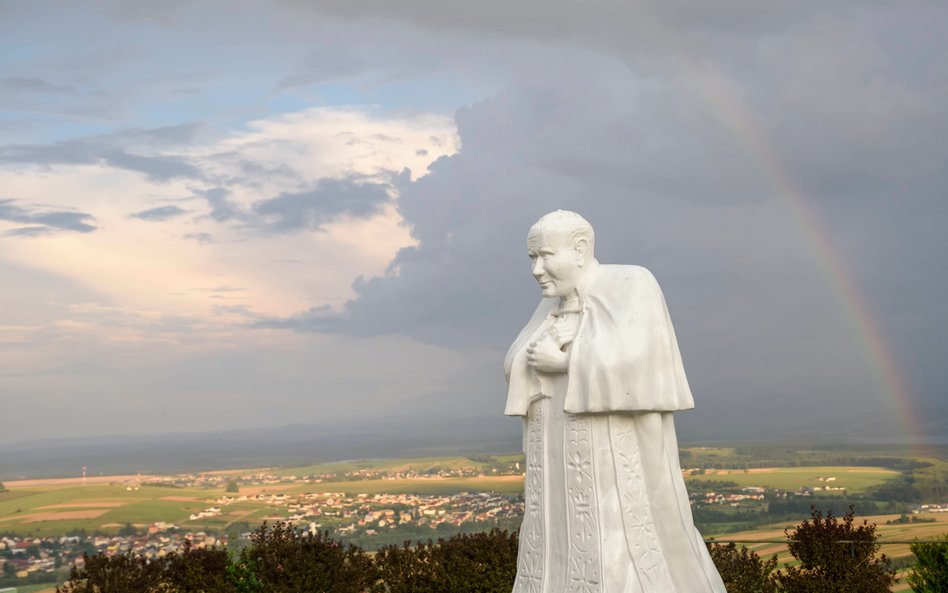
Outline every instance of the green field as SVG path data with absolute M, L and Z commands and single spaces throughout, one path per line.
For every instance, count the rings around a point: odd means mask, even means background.
M 433 471 L 444 470 L 481 469 L 488 467 L 490 463 L 486 461 L 478 461 L 468 457 L 457 456 L 453 457 L 438 457 L 407 459 L 384 459 L 349 461 L 319 464 L 300 467 L 287 468 L 271 472 L 275 475 L 286 476 L 305 476 L 332 473 L 343 473 L 361 470 L 399 472 L 414 471 L 421 474 Z M 494 456 L 490 458 L 502 463 L 508 463 L 520 460 L 522 456 L 518 454 Z
M 726 481 L 733 482 L 740 486 L 759 486 L 792 491 L 805 486 L 812 488 L 823 487 L 846 488 L 846 494 L 859 494 L 888 480 L 899 476 L 900 472 L 884 468 L 853 466 L 825 466 L 821 467 L 796 467 L 760 468 L 744 470 L 731 469 L 707 470 L 703 475 L 687 476 L 687 482 L 714 481 Z M 820 477 L 834 477 L 833 481 L 819 481 Z M 842 494 L 842 491 L 830 491 L 825 494 Z
M 180 489 L 144 487 L 129 491 L 124 484 L 102 484 L 83 486 L 61 486 L 14 488 L 0 494 L 0 531 L 38 536 L 63 534 L 76 529 L 84 529 L 91 533 L 96 530 L 113 533 L 126 523 L 147 524 L 157 521 L 181 522 L 190 514 L 207 508 L 209 502 L 222 494 L 223 490 Z
M 507 494 L 518 494 L 523 492 L 523 476 L 489 476 L 481 478 L 427 478 L 339 481 L 335 481 L 313 484 L 303 484 L 270 489 L 288 494 L 296 494 L 304 492 L 343 492 L 349 494 L 407 493 L 429 495 L 443 495 L 464 492 L 479 492 L 490 491 Z
M 114 533 L 127 522 L 140 527 L 158 521 L 171 522 L 193 530 L 222 530 L 235 521 L 255 523 L 266 517 L 280 516 L 284 511 L 255 502 L 242 502 L 228 505 L 221 516 L 193 521 L 186 520 L 190 514 L 204 510 L 225 493 L 223 489 L 143 487 L 129 491 L 124 483 L 81 485 L 38 482 L 22 487 L 14 485 L 6 492 L 0 493 L 0 532 L 38 535 L 56 535 L 79 529 Z M 522 476 L 487 476 L 485 477 L 338 480 L 310 483 L 300 481 L 258 486 L 241 486 L 240 494 L 277 493 L 292 495 L 310 492 L 343 492 L 349 494 L 407 493 L 437 495 L 465 492 L 490 491 L 514 495 L 522 492 Z M 823 486 L 846 487 L 848 494 L 857 494 L 900 474 L 895 471 L 882 468 L 847 466 L 791 467 L 742 470 L 707 470 L 704 475 L 687 477 L 690 483 L 712 480 L 734 482 L 741 486 L 760 486 L 793 490 L 803 486 Z M 311 475 L 331 468 L 335 471 L 351 471 L 366 467 L 391 471 L 479 467 L 480 462 L 461 457 L 409 460 L 390 460 L 317 465 L 281 470 L 282 475 Z M 817 477 L 836 477 L 833 482 L 819 482 Z M 509 456 L 499 461 L 517 460 L 518 456 Z
M 948 517 L 943 514 L 924 515 L 929 518 L 934 518 L 935 522 L 886 525 L 887 521 L 897 519 L 900 515 L 873 515 L 856 517 L 859 524 L 864 520 L 877 525 L 878 541 L 881 545 L 880 552 L 895 560 L 906 558 L 911 555 L 908 543 L 886 543 L 912 541 L 916 539 L 929 541 L 939 539 L 948 533 Z M 785 529 L 793 529 L 797 523 L 788 522 L 763 526 L 756 529 L 736 532 L 714 537 L 718 540 L 758 541 L 763 540 L 782 540 L 786 538 Z M 780 565 L 797 563 L 790 554 L 786 545 L 782 543 L 766 543 L 762 544 L 738 543 L 739 547 L 743 545 L 754 551 L 762 557 L 767 558 L 776 554 Z M 894 587 L 892 591 L 904 591 L 911 590 L 905 585 L 903 579 L 903 583 Z
M 219 530 L 236 521 L 261 522 L 264 517 L 285 516 L 287 511 L 255 502 L 239 502 L 226 506 L 221 516 L 189 521 L 189 515 L 206 509 L 225 493 L 224 489 L 171 488 L 143 486 L 136 490 L 128 490 L 124 483 L 77 486 L 51 484 L 47 486 L 39 484 L 21 488 L 15 486 L 0 495 L 0 531 L 33 536 L 60 535 L 82 528 L 88 533 L 99 531 L 115 534 L 126 522 L 140 527 L 159 521 L 170 522 L 191 530 Z M 516 475 L 478 478 L 452 478 L 380 479 L 307 483 L 301 482 L 241 487 L 241 494 L 280 493 L 291 495 L 309 492 L 343 492 L 351 494 L 406 493 L 439 495 L 463 492 L 492 491 L 515 495 L 522 491 L 522 478 Z

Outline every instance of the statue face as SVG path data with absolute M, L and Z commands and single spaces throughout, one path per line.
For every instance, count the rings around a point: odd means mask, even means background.
M 528 253 L 532 263 L 532 273 L 539 283 L 544 297 L 564 297 L 574 292 L 582 277 L 584 271 L 583 264 L 585 248 L 585 241 L 573 241 L 566 232 L 540 232 L 528 236 Z

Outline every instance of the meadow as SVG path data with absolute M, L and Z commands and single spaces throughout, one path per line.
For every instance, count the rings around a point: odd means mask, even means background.
M 67 534 L 81 529 L 90 534 L 95 532 L 116 533 L 127 523 L 140 528 L 159 521 L 169 522 L 193 531 L 206 530 L 221 531 L 234 522 L 257 523 L 265 519 L 285 518 L 287 512 L 253 501 L 238 502 L 225 506 L 223 515 L 190 521 L 189 515 L 206 509 L 227 493 L 224 488 L 177 488 L 143 485 L 136 489 L 123 482 L 77 485 L 32 480 L 25 486 L 15 482 L 8 483 L 8 491 L 0 493 L 0 533 L 37 536 L 54 536 Z M 489 491 L 515 495 L 522 491 L 522 476 L 488 476 L 456 478 L 371 479 L 309 483 L 296 482 L 240 487 L 240 494 L 282 494 L 292 495 L 310 492 L 343 492 L 348 494 L 409 493 L 435 495 Z
M 235 522 L 257 522 L 280 517 L 282 511 L 253 501 L 239 502 L 226 506 L 221 516 L 188 521 L 189 514 L 204 510 L 225 493 L 224 488 L 184 488 L 149 485 L 134 486 L 135 477 L 124 476 L 111 481 L 101 477 L 83 484 L 78 480 L 36 480 L 7 483 L 8 491 L 0 493 L 0 532 L 34 536 L 61 535 L 81 529 L 87 532 L 115 533 L 126 524 L 142 527 L 158 521 L 170 522 L 191 530 L 221 530 Z M 433 477 L 348 479 L 313 482 L 288 477 L 360 470 L 403 472 L 411 470 L 419 473 L 466 468 L 482 468 L 489 464 L 460 457 L 325 464 L 277 470 L 268 473 L 287 477 L 287 481 L 274 484 L 240 486 L 240 494 L 298 494 L 310 492 L 343 492 L 349 494 L 408 493 L 434 495 L 489 491 L 512 495 L 522 493 L 522 475 L 508 475 L 473 477 Z M 760 486 L 793 490 L 806 486 L 813 487 L 829 485 L 846 488 L 849 493 L 859 493 L 899 475 L 897 471 L 883 468 L 851 466 L 758 468 L 746 470 L 712 469 L 699 476 L 689 476 L 686 481 L 697 484 L 708 480 L 733 482 L 741 486 Z M 819 481 L 821 477 L 835 477 L 834 482 Z M 515 462 L 518 456 L 510 456 L 502 462 Z
M 405 459 L 389 459 L 355 460 L 326 463 L 281 469 L 273 471 L 274 476 L 305 476 L 336 473 L 354 472 L 360 470 L 380 472 L 414 472 L 418 474 L 434 473 L 439 471 L 485 470 L 493 466 L 517 463 L 522 460 L 522 454 L 509 454 L 507 455 L 485 456 L 481 459 L 474 457 L 455 456 L 447 457 L 432 457 Z
M 34 482 L 22 488 L 16 482 L 8 484 L 8 491 L 0 494 L 0 532 L 36 536 L 61 535 L 81 529 L 91 534 L 96 531 L 114 533 L 127 523 L 144 526 L 157 521 L 177 522 L 187 518 L 189 514 L 207 508 L 208 502 L 221 495 L 224 490 L 184 489 L 143 486 L 135 490 L 120 482 L 80 486 L 52 484 L 48 486 Z
M 847 494 L 860 494 L 902 474 L 898 471 L 879 467 L 845 466 L 818 466 L 816 467 L 789 467 L 738 469 L 708 469 L 701 475 L 687 476 L 687 482 L 718 481 L 730 481 L 742 487 L 756 486 L 793 491 L 802 487 L 817 488 L 845 488 Z M 824 492 L 830 494 L 842 492 L 832 490 Z
M 881 553 L 896 561 L 904 560 L 911 556 L 908 542 L 915 540 L 938 540 L 948 533 L 948 514 L 925 515 L 935 520 L 931 522 L 886 524 L 899 519 L 900 515 L 873 515 L 857 517 L 857 525 L 864 520 L 877 525 L 876 532 Z M 719 541 L 739 541 L 738 546 L 746 546 L 764 558 L 776 555 L 780 566 L 797 563 L 790 554 L 785 543 L 746 543 L 756 541 L 786 540 L 786 531 L 792 531 L 797 524 L 793 522 L 781 522 L 753 529 L 720 535 L 714 538 Z M 893 587 L 893 592 L 907 591 L 911 589 L 903 582 Z M 904 576 L 904 570 L 899 573 Z

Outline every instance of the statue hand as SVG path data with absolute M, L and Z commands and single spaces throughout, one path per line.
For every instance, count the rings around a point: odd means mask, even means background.
M 560 348 L 557 340 L 545 334 L 540 340 L 529 344 L 527 350 L 527 361 L 528 365 L 538 371 L 550 373 L 565 373 L 568 369 L 569 354 Z

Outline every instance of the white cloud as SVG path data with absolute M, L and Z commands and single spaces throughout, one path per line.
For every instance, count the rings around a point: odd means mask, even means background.
M 356 174 L 378 180 L 407 167 L 415 178 L 426 173 L 429 162 L 458 148 L 452 120 L 434 115 L 408 116 L 364 113 L 354 110 L 311 109 L 252 122 L 245 131 L 173 155 L 190 161 L 217 184 L 184 178 L 159 184 L 136 173 L 104 165 L 56 165 L 48 169 L 0 168 L 0 186 L 19 203 L 80 207 L 94 215 L 99 230 L 81 236 L 65 233 L 30 239 L 6 239 L 5 258 L 22 266 L 36 268 L 76 280 L 102 294 L 105 303 L 125 308 L 147 308 L 168 314 L 205 315 L 221 304 L 239 305 L 262 314 L 284 314 L 315 303 L 337 305 L 352 295 L 350 284 L 356 275 L 381 273 L 398 249 L 412 242 L 395 209 L 387 205 L 367 219 L 344 216 L 327 223 L 320 231 L 270 235 L 254 228 L 211 220 L 195 192 L 223 184 L 236 205 L 245 208 L 281 192 L 306 190 L 320 179 Z M 160 205 L 185 202 L 195 216 L 159 222 L 129 219 L 129 214 Z M 247 287 L 241 294 L 211 295 L 201 291 L 212 283 Z M 185 235 L 211 234 L 215 243 L 199 246 Z M 303 265 L 279 263 L 287 259 L 298 259 Z M 0 232 L 16 225 L 9 223 L 0 228 Z M 260 170 L 273 170 L 273 175 L 261 174 Z

